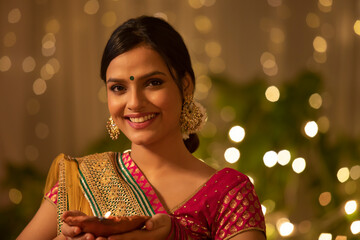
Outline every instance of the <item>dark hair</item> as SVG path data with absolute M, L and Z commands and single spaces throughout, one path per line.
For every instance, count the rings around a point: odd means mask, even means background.
M 195 77 L 191 62 L 190 56 L 181 35 L 169 24 L 165 21 L 158 18 L 146 16 L 141 16 L 141 17 L 130 19 L 115 29 L 107 43 L 103 53 L 101 64 L 101 77 L 106 83 L 106 71 L 111 61 L 118 56 L 132 49 L 141 44 L 145 44 L 158 52 L 165 62 L 172 76 L 180 91 L 180 93 L 183 97 L 183 79 L 186 73 L 190 76 L 194 86 L 195 86 Z M 192 154 L 199 146 L 199 140 L 196 134 L 190 134 L 190 138 L 184 141 L 187 148 Z

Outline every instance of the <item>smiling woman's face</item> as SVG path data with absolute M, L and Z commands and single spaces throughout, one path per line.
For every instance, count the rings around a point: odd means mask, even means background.
M 145 45 L 141 45 L 118 56 L 111 61 L 107 69 L 106 76 L 106 80 L 109 112 L 118 127 L 130 140 L 133 144 L 144 145 L 148 145 L 160 140 L 163 141 L 170 137 L 177 137 L 181 138 L 181 133 L 179 120 L 182 106 L 182 98 L 178 87 L 172 77 L 167 66 L 162 58 L 156 51 Z

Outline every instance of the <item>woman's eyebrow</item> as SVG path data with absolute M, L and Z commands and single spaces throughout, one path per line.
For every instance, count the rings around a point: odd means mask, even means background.
M 159 71 L 152 71 L 154 72 L 150 72 L 143 75 L 139 77 L 136 78 L 140 80 L 145 79 L 151 77 L 151 76 L 160 75 L 166 76 L 167 75 L 163 72 Z M 112 82 L 125 82 L 128 81 L 122 78 L 109 78 L 107 81 L 107 83 Z M 130 79 L 130 76 L 129 77 Z

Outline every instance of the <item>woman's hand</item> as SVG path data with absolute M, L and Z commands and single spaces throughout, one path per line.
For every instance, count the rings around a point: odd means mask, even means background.
M 171 228 L 171 219 L 169 215 L 165 214 L 156 214 L 150 219 L 145 223 L 145 228 L 140 230 L 136 230 L 129 232 L 108 237 L 109 240 L 145 240 L 143 239 L 150 240 L 166 240 L 170 232 Z M 104 238 L 100 238 L 96 240 L 99 240 Z M 173 238 L 168 238 L 171 239 Z
M 61 229 L 62 233 L 66 238 L 66 239 L 81 240 L 93 240 L 96 238 L 90 233 L 83 233 L 81 228 L 78 226 L 71 226 L 64 222 Z M 79 211 L 67 211 L 63 214 L 62 219 L 62 220 L 67 219 L 65 218 L 72 216 L 70 217 L 83 216 L 88 216 L 84 213 Z

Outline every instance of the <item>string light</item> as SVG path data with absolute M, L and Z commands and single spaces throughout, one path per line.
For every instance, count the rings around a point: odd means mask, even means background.
M 229 131 L 229 133 L 228 133 L 231 140 L 237 143 L 240 142 L 244 139 L 245 135 L 245 131 L 243 127 L 239 126 L 233 126 Z
M 10 23 L 14 23 L 12 24 L 19 22 L 21 18 L 21 12 L 19 8 L 15 8 L 11 10 L 8 14 L 8 22 Z
M 326 52 L 327 48 L 327 44 L 326 40 L 322 37 L 320 36 L 316 36 L 313 42 L 313 44 L 314 50 L 321 53 Z
M 47 84 L 46 84 L 45 80 L 44 80 L 40 78 L 39 78 L 35 80 L 33 84 L 33 92 L 37 95 L 41 95 L 45 92 L 47 88 Z
M 212 58 L 217 57 L 221 54 L 222 49 L 220 44 L 218 42 L 214 41 L 210 41 L 205 44 L 205 51 L 208 56 Z
M 240 151 L 237 149 L 233 147 L 226 149 L 226 150 L 224 154 L 225 160 L 230 163 L 234 163 L 238 161 L 240 157 Z
M 22 200 L 22 195 L 21 191 L 15 188 L 11 188 L 9 191 L 9 198 L 11 202 L 15 204 L 19 204 Z
M 101 19 L 102 24 L 106 27 L 110 27 L 114 26 L 117 20 L 117 18 L 116 13 L 112 11 L 107 11 L 109 12 L 104 13 Z
M 336 236 L 335 240 L 347 240 L 347 237 L 345 236 L 340 235 Z
M 212 27 L 212 23 L 210 19 L 208 17 L 201 15 L 202 16 L 197 16 L 194 23 L 197 30 L 202 33 L 207 33 L 211 31 Z
M 342 167 L 344 168 L 340 168 L 337 173 L 337 177 L 339 182 L 342 183 L 346 182 L 349 178 L 350 176 L 350 172 L 348 168 L 346 167 Z
M 16 34 L 13 32 L 8 32 L 4 37 L 3 39 L 3 43 L 5 47 L 11 47 L 15 45 L 17 38 L 16 39 Z
M 5 72 L 9 70 L 10 69 L 12 64 L 11 65 L 11 61 L 9 57 L 7 56 L 2 56 L 0 59 L 0 70 L 1 72 Z
M 354 213 L 357 209 L 357 202 L 354 200 L 349 200 L 351 201 L 347 201 L 344 207 L 345 213 L 346 211 L 346 214 L 350 215 Z
M 352 234 L 356 235 L 354 234 L 359 234 L 360 232 L 360 220 L 359 220 L 352 222 L 352 223 L 350 227 L 350 229 L 352 233 Z
M 90 0 L 86 2 L 84 6 L 84 12 L 90 15 L 93 15 L 97 13 L 99 9 L 99 4 L 98 0 Z
M 320 94 L 316 93 L 312 94 L 309 98 L 309 104 L 312 108 L 317 109 L 319 109 L 322 105 L 322 98 Z
M 37 123 L 36 127 L 35 128 L 35 132 L 36 136 L 40 139 L 44 139 L 48 137 L 50 131 L 48 125 L 44 123 Z
M 279 234 L 284 237 L 290 236 L 293 233 L 294 229 L 294 225 L 288 220 L 290 219 L 284 218 L 280 218 L 277 222 L 276 224 Z
M 360 36 L 360 20 L 356 20 L 353 27 L 354 28 L 354 32 L 358 35 Z
M 36 65 L 35 59 L 33 57 L 29 56 L 25 58 L 22 63 L 22 67 L 23 71 L 27 73 L 27 72 L 31 72 L 35 69 Z
M 311 12 L 307 14 L 306 18 L 306 22 L 309 27 L 314 28 L 318 28 L 320 25 L 320 19 L 318 15 L 314 13 Z
M 330 126 L 330 124 L 329 119 L 325 116 L 320 117 L 317 121 L 317 123 L 319 132 L 324 133 L 326 133 L 328 130 Z
M 332 197 L 330 192 L 324 192 L 320 194 L 319 198 L 319 202 L 321 206 L 327 206 L 331 201 Z
M 350 170 L 350 177 L 354 180 L 356 180 L 360 178 L 360 166 L 358 165 L 353 166 Z
M 278 156 L 276 152 L 274 151 L 269 151 L 265 153 L 263 157 L 263 161 L 265 165 L 266 166 L 270 168 L 275 166 L 278 161 Z
M 328 233 L 321 233 L 318 239 L 319 240 L 332 240 L 332 234 Z
M 278 152 L 278 163 L 283 166 L 287 165 L 290 162 L 291 158 L 291 153 L 287 150 L 285 149 Z
M 299 174 L 303 172 L 305 170 L 306 166 L 306 162 L 304 158 L 297 158 L 293 161 L 292 166 L 292 168 L 294 172 Z
M 318 132 L 318 126 L 316 122 L 314 121 L 310 121 L 308 122 L 307 122 L 304 128 L 305 134 L 310 137 L 312 138 L 316 136 Z
M 267 88 L 265 92 L 265 96 L 267 100 L 271 102 L 275 102 L 279 100 L 280 96 L 280 92 L 278 88 L 275 86 L 271 86 Z

